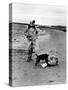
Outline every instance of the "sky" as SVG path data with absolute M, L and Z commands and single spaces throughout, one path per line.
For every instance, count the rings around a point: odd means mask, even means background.
M 58 6 L 52 5 L 54 6 L 50 5 L 46 5 L 32 4 L 27 4 L 17 3 L 13 3 L 12 6 L 12 20 L 13 22 L 24 23 L 28 23 L 32 20 L 35 20 L 36 22 L 36 24 L 45 25 L 66 25 L 66 10 L 65 6 Z

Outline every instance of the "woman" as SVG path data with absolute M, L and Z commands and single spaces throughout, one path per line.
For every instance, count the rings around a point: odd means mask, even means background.
M 28 49 L 28 60 L 26 61 L 31 61 L 32 59 L 32 53 L 35 53 L 35 49 L 36 41 L 38 33 L 38 32 L 35 26 L 35 20 L 34 20 L 31 22 L 30 23 L 28 26 L 28 28 L 25 32 L 25 35 L 30 43 L 30 45 Z

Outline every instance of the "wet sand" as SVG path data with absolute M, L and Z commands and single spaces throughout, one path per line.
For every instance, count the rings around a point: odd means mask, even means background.
M 58 52 L 59 60 L 59 65 L 57 66 L 52 67 L 40 68 L 39 65 L 36 69 L 35 64 L 35 60 L 34 60 L 30 62 L 25 61 L 27 60 L 27 52 L 28 44 L 26 38 L 24 36 L 21 28 L 15 29 L 13 27 L 12 44 L 12 50 L 13 48 L 12 53 L 12 85 L 15 86 L 26 86 L 41 85 L 45 85 L 58 84 L 62 84 L 66 83 L 66 32 L 61 31 L 57 30 L 46 30 L 45 28 L 45 34 L 42 36 L 39 35 L 39 38 L 43 38 L 41 39 L 42 40 L 38 39 L 39 43 L 39 47 L 41 49 L 37 52 L 42 53 L 47 53 L 51 50 L 56 50 Z M 46 36 L 46 35 L 49 35 L 47 39 Z M 19 29 L 19 31 L 17 30 Z

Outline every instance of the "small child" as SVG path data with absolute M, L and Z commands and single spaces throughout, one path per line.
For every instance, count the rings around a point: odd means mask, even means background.
M 58 56 L 56 51 L 51 50 L 49 54 L 48 60 L 48 64 L 53 66 L 59 64 L 58 61 Z

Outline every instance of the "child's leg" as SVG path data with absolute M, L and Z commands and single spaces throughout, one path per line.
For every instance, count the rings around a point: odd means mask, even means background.
M 36 67 L 37 65 L 40 61 L 41 60 L 37 58 L 35 64 Z

